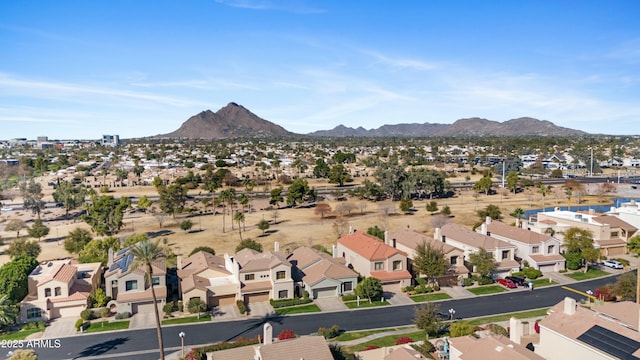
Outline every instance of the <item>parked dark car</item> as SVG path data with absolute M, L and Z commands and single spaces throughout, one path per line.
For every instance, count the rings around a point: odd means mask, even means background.
M 500 278 L 499 280 L 498 278 L 498 283 L 508 288 L 516 288 L 517 286 L 514 282 L 505 278 Z
M 506 279 L 510 280 L 516 284 L 518 286 L 528 286 L 528 284 L 525 278 L 516 276 L 507 276 Z

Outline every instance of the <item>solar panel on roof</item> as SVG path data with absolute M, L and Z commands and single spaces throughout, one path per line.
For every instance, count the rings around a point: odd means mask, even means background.
M 598 325 L 595 325 L 578 337 L 577 339 L 606 353 L 616 357 L 622 360 L 640 360 L 638 357 L 633 355 L 640 347 L 640 342 L 616 333 Z
M 118 256 L 122 255 L 123 254 L 129 250 L 129 247 L 127 247 L 125 248 L 120 250 L 115 254 Z

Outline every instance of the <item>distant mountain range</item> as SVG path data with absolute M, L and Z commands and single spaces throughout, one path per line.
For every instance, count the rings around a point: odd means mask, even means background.
M 314 137 L 513 137 L 536 136 L 559 136 L 563 137 L 589 135 L 585 132 L 557 126 L 551 122 L 527 117 L 523 117 L 506 121 L 502 123 L 481 118 L 471 118 L 458 120 L 452 124 L 424 123 L 385 125 L 375 129 L 353 128 L 340 125 L 333 129 L 316 131 L 306 135 Z M 183 123 L 179 129 L 167 134 L 157 135 L 153 138 L 219 139 L 287 137 L 302 135 L 290 132 L 276 124 L 261 118 L 242 106 L 232 102 L 214 113 L 210 109 L 193 116 Z

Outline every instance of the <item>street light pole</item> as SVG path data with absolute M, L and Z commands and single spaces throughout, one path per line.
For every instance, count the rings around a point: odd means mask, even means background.
M 179 334 L 178 334 L 181 339 L 181 348 L 182 358 L 184 358 L 184 341 L 185 333 L 181 331 Z
M 455 310 L 452 308 L 451 308 L 448 310 L 450 314 L 450 320 L 454 320 L 453 319 L 455 313 Z

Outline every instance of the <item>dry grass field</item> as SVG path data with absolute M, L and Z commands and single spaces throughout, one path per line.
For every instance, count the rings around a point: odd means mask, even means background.
M 277 211 L 277 223 L 274 223 L 274 211 L 268 209 L 268 199 L 251 199 L 251 205 L 254 210 L 245 214 L 246 219 L 241 233 L 236 223 L 232 224 L 230 215 L 223 216 L 221 207 L 217 209 L 217 213 L 190 217 L 194 225 L 189 233 L 180 229 L 179 224 L 187 215 L 179 215 L 174 219 L 166 216 L 162 228 L 154 216 L 138 212 L 125 215 L 125 224 L 118 236 L 124 236 L 144 232 L 152 234 L 170 246 L 175 254 L 188 255 L 192 249 L 198 246 L 211 246 L 218 254 L 233 253 L 241 238 L 250 238 L 260 242 L 265 250 L 272 250 L 275 242 L 279 242 L 281 250 L 291 250 L 302 245 L 322 245 L 329 248 L 338 237 L 335 215 L 329 214 L 322 220 L 313 208 L 282 208 Z M 375 225 L 392 232 L 399 228 L 409 227 L 417 231 L 429 233 L 433 231 L 432 221 L 433 217 L 425 208 L 428 200 L 412 202 L 415 210 L 410 214 L 401 214 L 397 202 L 367 202 L 345 217 L 344 233 L 351 227 L 364 231 Z M 476 211 L 490 204 L 496 205 L 501 209 L 505 222 L 511 223 L 516 220 L 509 215 L 517 206 L 525 209 L 542 207 L 542 199 L 526 193 L 473 196 L 471 192 L 463 192 L 449 199 L 436 199 L 439 209 L 448 205 L 452 211 L 449 221 L 470 227 L 479 220 Z M 73 256 L 63 249 L 64 237 L 72 230 L 78 227 L 90 228 L 80 220 L 50 220 L 62 217 L 62 210 L 58 208 L 47 208 L 42 218 L 50 229 L 49 235 L 41 241 L 42 251 L 38 260 L 46 260 Z M 6 248 L 8 242 L 15 238 L 16 234 L 4 231 L 4 223 L 13 218 L 21 218 L 26 221 L 33 218 L 32 214 L 22 211 L 12 211 L 0 213 L 0 237 L 6 241 L 0 250 Z M 110 194 L 117 196 L 157 195 L 154 187 L 120 187 Z M 567 199 L 556 199 L 551 194 L 545 198 L 545 206 L 567 205 Z M 262 219 L 270 220 L 271 227 L 263 234 L 255 225 Z M 310 180 L 310 185 L 317 188 L 335 186 Z M 596 203 L 595 197 L 590 196 L 583 198 L 583 204 Z M 394 213 L 385 217 L 383 207 L 395 209 Z M 0 264 L 9 261 L 8 256 L 0 254 Z M 363 202 L 354 198 L 346 200 L 358 205 Z M 334 210 L 338 201 L 327 201 Z M 45 193 L 45 200 L 51 199 L 51 190 Z M 22 230 L 21 236 L 26 235 L 26 230 Z

